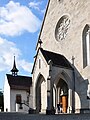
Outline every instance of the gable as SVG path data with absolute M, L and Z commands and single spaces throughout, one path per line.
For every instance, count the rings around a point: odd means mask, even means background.
M 41 48 L 39 48 L 35 57 L 34 58 L 34 62 L 32 70 L 33 71 L 30 73 L 34 74 L 33 73 L 35 69 L 35 68 L 39 68 L 39 59 L 41 63 L 42 66 L 43 64 L 47 65 L 47 62 L 44 57 L 41 51 Z
M 37 65 L 38 60 L 40 57 L 39 53 L 40 53 L 41 52 L 41 56 L 43 56 L 43 58 L 42 58 L 44 62 L 45 60 L 47 64 L 47 66 L 50 59 L 52 62 L 53 67 L 54 66 L 65 67 L 63 68 L 73 69 L 70 63 L 63 55 L 55 53 L 50 51 L 44 50 L 41 48 L 40 47 L 35 58 L 34 65 L 33 64 L 32 74 L 35 68 L 36 63 Z M 39 52 L 39 51 L 40 51 L 40 52 Z
M 40 49 L 42 54 L 43 54 L 44 57 L 48 64 L 49 60 L 53 61 L 52 62 L 53 67 L 54 66 L 58 66 L 70 69 L 72 69 L 72 67 L 68 60 L 63 56 L 64 55 L 59 54 L 49 51 L 41 49 Z

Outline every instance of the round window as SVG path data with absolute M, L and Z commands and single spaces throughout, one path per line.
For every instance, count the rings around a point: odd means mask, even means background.
M 64 17 L 61 17 L 56 26 L 55 33 L 55 37 L 57 41 L 59 41 L 65 39 L 66 36 L 70 25 L 70 19 L 66 16 L 62 16 Z

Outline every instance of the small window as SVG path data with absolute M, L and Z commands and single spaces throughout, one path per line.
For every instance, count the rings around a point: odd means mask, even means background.
M 41 67 L 41 59 L 39 59 L 39 70 Z
M 16 103 L 20 104 L 22 100 L 21 99 L 21 95 L 19 94 L 17 95 L 16 96 Z

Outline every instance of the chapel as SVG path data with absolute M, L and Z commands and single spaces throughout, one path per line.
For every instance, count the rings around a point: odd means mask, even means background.
M 13 74 L 6 74 L 5 78 L 4 89 L 4 112 L 19 112 L 28 113 L 29 108 L 31 108 L 28 106 L 32 106 L 32 99 L 31 94 L 32 82 L 32 78 L 28 76 L 26 76 L 18 75 L 18 71 L 19 71 L 16 66 L 15 57 L 14 55 L 14 59 L 13 68 L 11 69 L 11 73 Z

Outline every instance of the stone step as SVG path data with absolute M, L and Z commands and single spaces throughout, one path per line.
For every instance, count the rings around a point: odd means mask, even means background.
M 0 120 L 90 120 L 90 114 L 62 114 L 52 115 L 38 114 L 32 114 L 18 113 L 0 113 Z

